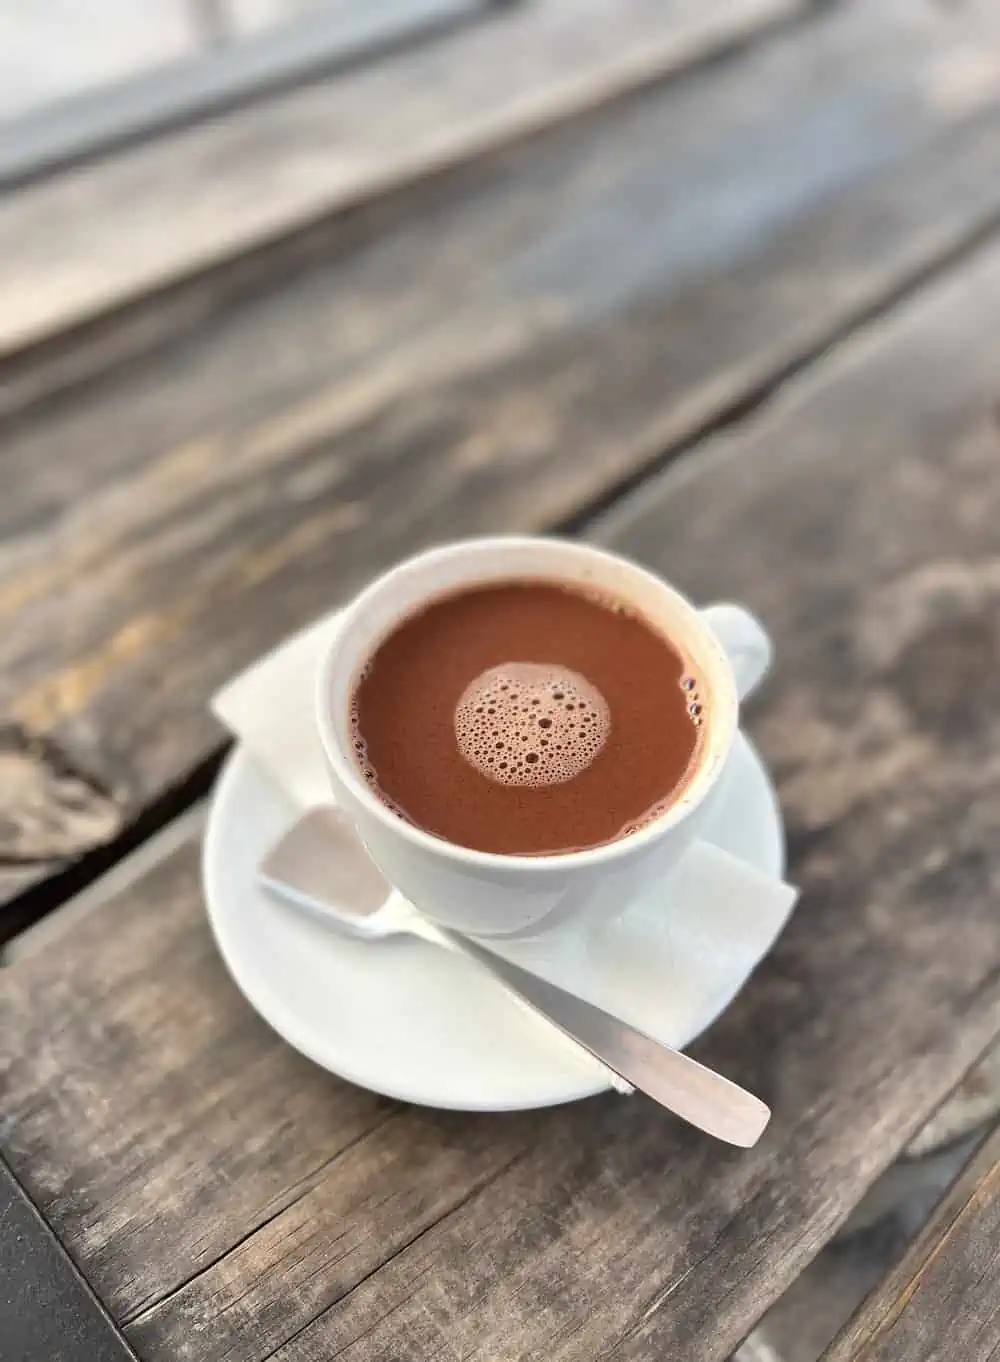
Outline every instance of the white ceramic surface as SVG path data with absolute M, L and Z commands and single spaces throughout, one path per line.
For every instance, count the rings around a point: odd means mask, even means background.
M 498 1111 L 544 1106 L 581 1098 L 607 1087 L 587 1056 L 579 1056 L 462 958 L 408 937 L 373 944 L 345 939 L 288 905 L 271 900 L 256 885 L 255 872 L 263 851 L 297 817 L 298 807 L 239 747 L 228 761 L 216 788 L 205 836 L 203 870 L 208 915 L 221 952 L 232 975 L 249 1002 L 287 1042 L 320 1065 L 360 1085 L 400 1099 L 438 1107 Z M 646 972 L 656 988 L 641 990 L 656 1017 L 634 1018 L 674 1045 L 687 1046 L 722 1012 L 769 949 L 788 914 L 740 928 L 740 947 L 732 949 L 739 905 L 721 901 L 698 916 L 669 912 L 669 881 L 653 887 L 606 928 L 609 954 Z M 781 877 L 784 867 L 783 829 L 775 794 L 763 764 L 742 734 L 737 737 L 704 836 L 772 877 Z

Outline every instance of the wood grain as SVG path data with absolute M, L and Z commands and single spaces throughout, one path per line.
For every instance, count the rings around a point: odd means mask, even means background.
M 1000 1350 L 1000 1259 L 996 1250 L 1000 1233 L 1000 1129 L 986 1139 L 947 1194 L 898 1267 L 878 1287 L 826 1353 L 822 1362 L 946 1362 L 960 1358 L 964 1362 L 989 1362 Z
M 494 18 L 446 35 L 401 56 L 217 117 L 14 194 L 0 208 L 0 356 L 410 179 L 462 161 L 696 61 L 797 10 L 800 0 L 581 0 L 539 0 L 531 5 L 499 7 Z
M 3 1149 L 146 1359 L 423 1359 L 440 1354 L 486 1359 L 723 1359 L 840 1224 L 870 1184 L 1000 1030 L 1000 949 L 993 906 L 1000 877 L 1000 694 L 982 683 L 1000 661 L 1000 248 L 994 247 L 841 347 L 729 434 L 712 439 L 593 528 L 596 538 L 640 557 L 700 598 L 736 594 L 761 613 L 776 639 L 779 668 L 753 709 L 751 727 L 779 781 L 802 903 L 773 955 L 696 1053 L 767 1099 L 776 1114 L 764 1141 L 747 1155 L 720 1148 L 640 1101 L 608 1098 L 549 1113 L 467 1118 L 387 1108 L 307 1067 L 269 1038 L 222 979 L 200 912 L 193 845 L 49 947 L 0 974 Z
M 401 554 L 452 534 L 563 523 L 659 457 L 760 398 L 776 380 L 987 230 L 1000 212 L 1000 106 L 974 111 L 974 81 L 946 100 L 940 95 L 995 52 L 969 26 L 908 3 L 849 5 L 688 84 L 655 91 L 480 165 L 412 198 L 404 224 L 375 210 L 346 221 L 299 270 L 236 295 L 204 293 L 182 301 L 156 339 L 101 374 L 9 416 L 0 436 L 0 458 L 10 495 L 0 503 L 0 696 L 7 781 L 0 821 L 0 889 L 9 899 L 71 859 L 124 833 L 218 750 L 222 736 L 207 712 L 208 697 L 229 675 Z

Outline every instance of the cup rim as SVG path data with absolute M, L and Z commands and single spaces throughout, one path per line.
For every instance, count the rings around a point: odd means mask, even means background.
M 387 831 L 422 849 L 477 871 L 553 873 L 602 866 L 628 858 L 655 845 L 699 808 L 714 788 L 732 745 L 738 724 L 738 697 L 732 666 L 725 649 L 696 606 L 661 577 L 626 556 L 581 541 L 538 535 L 477 536 L 436 545 L 407 557 L 373 579 L 342 608 L 334 636 L 326 646 L 316 677 L 315 710 L 323 752 L 334 777 Z M 579 850 L 529 855 L 487 852 L 461 845 L 427 831 L 395 814 L 375 795 L 340 744 L 329 699 L 337 666 L 340 641 L 345 627 L 405 574 L 412 573 L 431 563 L 459 556 L 473 548 L 478 553 L 547 545 L 584 554 L 602 563 L 623 566 L 641 577 L 687 616 L 717 664 L 713 678 L 713 748 L 676 802 L 641 830 L 612 841 Z M 465 586 L 474 587 L 477 579 L 471 577 Z M 428 593 L 428 600 L 445 593 Z M 400 611 L 399 621 L 409 612 Z

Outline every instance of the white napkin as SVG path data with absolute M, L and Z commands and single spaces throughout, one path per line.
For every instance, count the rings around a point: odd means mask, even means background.
M 773 942 L 795 902 L 796 890 L 760 872 L 751 871 L 736 903 L 731 893 L 711 892 L 714 879 L 722 883 L 730 853 L 700 841 L 670 874 L 668 884 L 655 884 L 612 921 L 519 942 L 489 943 L 512 959 L 673 1045 L 691 1035 L 691 1018 L 711 1019 L 731 1001 Z M 335 632 L 337 617 L 331 614 L 303 630 L 228 683 L 211 701 L 214 713 L 276 784 L 303 810 L 331 801 L 331 791 L 313 713 L 315 676 L 321 659 Z M 683 905 L 697 897 L 697 911 L 684 911 Z
M 210 706 L 216 716 L 276 783 L 303 810 L 331 801 L 332 793 L 314 717 L 314 685 L 320 662 L 335 633 L 338 615 L 331 614 L 306 627 L 233 679 L 214 696 Z

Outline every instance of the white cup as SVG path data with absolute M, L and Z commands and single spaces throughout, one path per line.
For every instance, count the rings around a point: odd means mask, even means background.
M 657 576 L 625 559 L 580 543 L 539 538 L 501 537 L 470 540 L 433 549 L 408 560 L 376 579 L 343 609 L 335 636 L 319 671 L 316 704 L 318 726 L 336 800 L 387 880 L 427 918 L 482 938 L 529 936 L 575 920 L 619 912 L 651 878 L 661 879 L 685 853 L 696 851 L 718 783 L 737 733 L 739 700 L 751 691 L 769 668 L 772 647 L 761 624 L 739 605 L 715 605 L 700 611 Z M 435 598 L 463 588 L 510 579 L 538 580 L 597 588 L 630 605 L 681 649 L 703 680 L 707 728 L 699 765 L 673 805 L 640 831 L 587 850 L 540 856 L 499 855 L 457 846 L 402 819 L 379 800 L 362 777 L 352 749 L 351 695 L 359 673 L 383 638 L 408 615 Z M 760 873 L 730 857 L 713 859 L 713 892 L 760 893 Z M 674 911 L 697 911 L 697 904 L 673 905 Z M 732 883 L 719 886 L 720 872 Z

